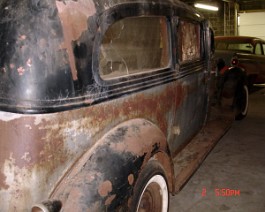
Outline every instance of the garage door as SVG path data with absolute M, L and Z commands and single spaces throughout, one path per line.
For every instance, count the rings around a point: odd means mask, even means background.
M 265 40 L 265 12 L 249 12 L 247 13 L 239 13 L 239 24 L 238 29 L 239 35 L 252 36 L 261 38 Z

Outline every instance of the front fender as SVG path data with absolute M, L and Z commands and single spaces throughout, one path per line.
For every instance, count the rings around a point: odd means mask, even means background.
M 247 79 L 246 72 L 242 69 L 239 67 L 232 67 L 225 71 L 224 74 L 221 75 L 219 82 L 219 88 L 221 92 L 221 98 L 227 98 L 225 99 L 234 98 L 238 88 L 243 86 L 243 85 L 247 83 Z
M 134 119 L 121 124 L 117 126 L 96 143 L 94 147 L 85 153 L 79 161 L 75 164 L 70 172 L 61 182 L 51 197 L 53 199 L 58 199 L 63 203 L 62 211 L 112 211 L 120 206 L 126 209 L 128 200 L 132 193 L 133 187 L 141 169 L 154 154 L 161 152 L 168 153 L 166 138 L 162 132 L 154 125 L 148 121 L 141 119 Z M 169 160 L 165 164 L 171 164 Z

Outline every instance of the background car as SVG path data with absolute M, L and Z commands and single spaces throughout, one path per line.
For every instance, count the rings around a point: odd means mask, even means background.
M 215 36 L 215 46 L 216 50 L 215 52 L 215 56 L 217 60 L 223 59 L 226 65 L 230 65 L 240 67 L 246 71 L 248 81 L 248 85 L 251 86 L 254 84 L 258 84 L 265 83 L 265 41 L 261 39 L 255 37 L 241 36 Z

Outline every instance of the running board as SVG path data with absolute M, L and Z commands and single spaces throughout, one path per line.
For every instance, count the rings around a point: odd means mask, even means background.
M 175 180 L 175 193 L 179 192 L 181 189 L 196 170 L 207 156 L 217 143 L 224 134 L 225 134 L 232 124 L 234 120 L 234 113 L 230 110 L 225 110 L 221 109 L 211 108 L 211 116 L 209 120 L 199 134 L 197 134 L 185 148 L 180 152 L 176 156 L 173 160 L 174 164 Z

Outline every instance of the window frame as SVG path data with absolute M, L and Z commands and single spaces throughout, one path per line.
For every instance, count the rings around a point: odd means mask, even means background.
M 102 87 L 106 86 L 110 86 L 117 85 L 121 83 L 124 83 L 142 80 L 149 77 L 158 78 L 165 73 L 169 72 L 173 70 L 172 50 L 172 39 L 171 22 L 170 15 L 164 14 L 153 15 L 145 14 L 137 14 L 137 10 L 129 15 L 116 17 L 116 10 L 112 11 L 108 11 L 102 14 L 99 21 L 100 22 L 99 26 L 100 30 L 97 34 L 95 40 L 93 49 L 92 68 L 93 75 L 96 82 Z M 166 19 L 168 39 L 169 63 L 166 68 L 156 69 L 127 76 L 123 76 L 116 78 L 105 80 L 101 78 L 99 71 L 100 47 L 105 34 L 108 28 L 113 24 L 118 21 L 127 18 L 131 17 L 165 17 Z M 119 10 L 117 13 L 121 13 Z M 101 24 L 106 23 L 108 24 Z
M 265 55 L 265 43 L 261 42 L 262 52 L 263 54 L 261 55 Z
M 263 55 L 262 46 L 260 42 L 258 42 L 257 44 L 256 42 L 254 53 L 255 55 Z M 257 54 L 257 48 L 259 45 L 260 52 Z
M 140 74 L 153 72 L 157 70 L 167 69 L 169 67 L 171 60 L 171 53 L 170 49 L 168 19 L 164 16 L 138 16 L 134 17 L 127 17 L 111 24 L 102 37 L 103 39 L 100 46 L 99 65 L 99 74 L 103 81 L 107 81 L 131 76 L 135 76 Z M 134 25 L 136 31 L 140 31 L 144 33 L 148 33 L 148 27 L 143 27 L 148 25 L 149 21 L 155 21 L 154 25 L 149 27 L 155 27 L 157 31 L 159 28 L 159 33 L 154 33 L 156 45 L 147 41 L 151 39 L 149 39 L 148 36 L 138 35 L 137 33 L 132 36 L 130 24 Z M 109 70 L 103 68 L 108 66 L 109 62 L 114 65 L 118 63 L 126 66 L 127 72 L 125 71 L 120 72 L 119 69 L 121 68 L 115 69 L 109 73 L 105 74 L 101 72 Z M 115 42 L 116 35 L 113 38 L 111 34 L 117 32 L 119 33 L 118 42 Z M 137 47 L 135 46 L 138 40 L 142 40 L 143 42 L 138 43 Z M 130 40 L 136 42 L 135 45 L 128 41 Z M 128 36 L 130 37 L 124 37 L 122 31 Z M 131 58 L 135 58 L 135 62 L 131 62 Z M 105 60 L 106 64 L 102 63 L 101 65 L 101 60 Z M 129 30 L 130 31 L 123 31 L 123 27 Z M 107 41 L 110 39 L 114 41 L 112 47 L 112 42 Z M 141 54 L 146 58 L 142 60 Z M 105 35 L 110 32 L 107 38 Z M 160 54 L 153 54 L 154 51 Z M 129 47 L 127 51 L 124 47 Z M 106 38 L 107 43 L 103 42 Z M 130 46 L 125 46 L 124 44 L 128 44 Z M 152 67 L 155 63 L 156 67 Z M 161 45 L 166 47 L 164 49 Z M 114 32 L 112 28 L 112 27 L 114 27 Z M 122 45 L 122 48 L 118 47 Z M 154 58 L 158 59 L 154 61 Z M 147 40 L 146 45 L 144 44 Z M 138 48 L 138 50 L 133 48 Z M 139 65 L 137 68 L 137 63 Z M 120 21 L 124 21 L 120 23 Z M 151 59 L 152 61 L 148 61 Z
M 177 64 L 181 66 L 186 64 L 199 61 L 203 61 L 205 58 L 205 54 L 204 45 L 205 41 L 204 36 L 202 23 L 198 22 L 196 22 L 193 20 L 178 18 L 178 20 L 174 28 L 175 28 L 175 41 L 176 39 L 175 47 L 177 52 L 176 53 L 176 57 L 175 59 Z M 197 58 L 196 58 L 189 60 L 181 60 L 182 54 L 182 50 L 180 44 L 180 40 L 182 39 L 178 36 L 180 33 L 180 25 L 181 21 L 199 26 L 199 34 L 198 32 L 200 42 L 199 46 L 200 50 L 200 56 Z

